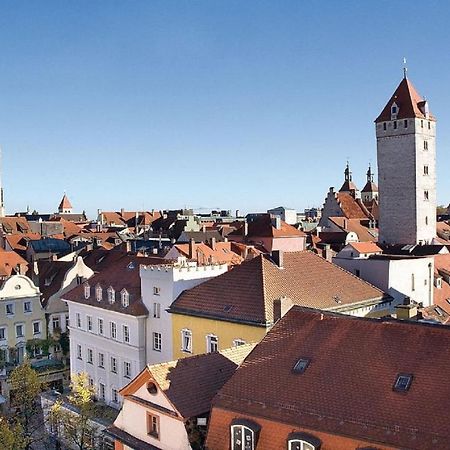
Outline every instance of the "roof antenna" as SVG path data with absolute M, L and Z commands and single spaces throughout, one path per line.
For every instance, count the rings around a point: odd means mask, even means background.
M 403 59 L 403 71 L 404 79 L 407 79 L 407 61 L 405 56 Z

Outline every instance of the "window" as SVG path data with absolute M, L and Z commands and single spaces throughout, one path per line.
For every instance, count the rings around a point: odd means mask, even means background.
M 408 126 L 408 120 L 405 119 L 404 122 L 404 128 L 407 128 Z
M 66 327 L 67 328 L 69 327 L 70 323 L 69 315 L 66 315 L 65 319 Z
M 425 219 L 425 225 L 428 225 L 428 216 L 426 216 Z
M 7 304 L 6 305 L 6 314 L 9 315 L 13 315 L 14 313 L 14 305 L 11 303 Z
M 87 327 L 88 331 L 92 332 L 93 329 L 92 316 L 89 316 L 88 314 L 87 319 Z
M 101 400 L 105 401 L 105 385 L 103 383 L 99 383 L 99 396 Z
M 288 435 L 288 450 L 318 450 L 321 445 L 321 441 L 315 437 L 304 433 L 299 433 L 295 432 Z
M 428 150 L 428 141 L 425 140 L 424 143 L 424 150 Z
M 152 395 L 156 395 L 158 391 L 156 384 L 153 382 L 149 382 L 147 385 L 147 391 Z
M 236 419 L 232 421 L 231 430 L 231 450 L 253 450 L 257 448 L 257 443 L 260 427 L 255 423 L 251 421 L 247 420 Z
M 103 325 L 104 323 L 102 318 L 99 318 L 98 321 L 98 333 L 101 335 L 105 334 L 104 333 L 104 327 Z
M 393 123 L 394 129 L 397 129 L 397 121 L 394 121 Z
M 247 344 L 246 343 L 246 341 L 242 339 L 236 339 L 234 340 L 233 341 L 233 347 L 237 347 L 243 345 Z
M 383 130 L 386 131 L 387 127 L 386 121 L 384 124 L 383 122 Z
M 117 337 L 117 326 L 115 322 L 110 322 L 110 336 L 111 338 L 116 339 Z
M 123 338 L 124 342 L 128 343 L 130 342 L 130 338 L 129 327 L 127 325 L 123 325 Z
M 24 304 L 24 313 L 28 313 L 32 311 L 31 306 L 31 302 L 29 301 L 25 301 Z
M 16 326 L 16 337 L 24 337 L 24 326 L 21 324 L 17 325 Z
M 427 165 L 424 165 L 424 172 L 423 170 L 424 174 L 424 175 L 428 175 L 429 174 L 428 167 Z
M 118 403 L 118 393 L 117 389 L 113 388 L 112 389 L 112 400 L 114 403 Z
M 129 305 L 129 294 L 127 290 L 125 289 L 123 289 L 121 293 L 121 298 L 122 306 L 124 307 L 128 307 Z
M 411 290 L 414 291 L 415 291 L 415 278 L 414 274 L 411 274 Z
M 154 303 L 153 306 L 153 317 L 156 318 L 160 318 L 160 307 L 161 307 L 160 303 Z
M 110 286 L 107 291 L 108 297 L 108 301 L 111 305 L 112 304 L 115 302 L 115 293 L 114 289 Z
M 78 328 L 81 328 L 82 324 L 81 323 L 81 315 L 80 313 L 76 313 L 76 317 L 77 325 Z
M 115 357 L 111 357 L 111 372 L 116 373 L 117 373 L 117 359 Z
M 58 316 L 52 318 L 52 323 L 53 331 L 60 329 L 60 320 Z
M 90 288 L 89 284 L 85 284 L 84 289 L 84 293 L 85 299 L 88 299 L 90 296 Z
M 98 367 L 103 368 L 104 368 L 104 353 L 98 353 Z
M 423 128 L 423 120 L 421 120 L 421 128 Z
M 158 351 L 160 352 L 161 350 L 162 345 L 161 339 L 162 341 L 161 334 L 162 333 L 153 332 L 153 350 Z
M 355 276 L 360 277 L 360 269 L 355 269 Z
M 124 377 L 129 378 L 131 378 L 131 363 L 126 361 L 124 363 Z
M 79 275 L 77 275 L 76 278 L 77 285 L 81 285 L 83 282 L 83 277 Z
M 87 350 L 87 362 L 91 364 L 93 364 L 93 350 L 89 348 Z
M 424 200 L 427 200 L 425 201 L 429 200 L 429 192 L 430 191 L 426 190 L 424 192 Z
M 102 289 L 100 285 L 97 285 L 96 290 L 96 297 L 97 301 L 101 301 L 102 299 Z
M 432 122 L 428 121 L 428 128 L 430 131 L 431 127 L 431 123 Z
M 186 329 L 182 331 L 182 351 L 190 353 L 192 352 L 192 333 L 190 330 Z
M 305 372 L 310 363 L 310 358 L 300 358 L 295 364 L 293 367 L 292 371 L 297 374 L 301 374 Z
M 159 297 L 160 293 L 160 287 L 154 286 L 153 289 L 153 295 L 158 295 Z
M 413 376 L 412 374 L 398 374 L 395 383 L 393 387 L 393 390 L 399 392 L 404 392 L 408 391 L 410 387 L 412 382 Z
M 5 340 L 6 338 L 6 329 L 7 328 L 3 327 L 1 328 L 0 329 L 0 340 Z
M 159 417 L 155 415 L 148 413 L 147 414 L 147 434 L 154 437 L 155 438 L 159 439 Z
M 207 353 L 210 353 L 218 351 L 218 337 L 213 335 L 208 335 L 207 338 Z
M 41 325 L 39 321 L 35 322 L 33 322 L 33 334 L 40 334 L 41 330 L 41 326 L 39 325 Z
M 77 347 L 77 358 L 80 360 L 82 360 L 82 348 L 80 344 L 78 344 Z

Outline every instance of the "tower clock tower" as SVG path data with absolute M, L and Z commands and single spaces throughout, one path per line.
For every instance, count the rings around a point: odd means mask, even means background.
M 436 121 L 429 109 L 428 102 L 421 97 L 407 77 L 406 72 L 404 77 L 375 122 L 376 129 L 379 195 L 379 244 L 430 244 L 436 234 L 436 162 L 435 143 Z

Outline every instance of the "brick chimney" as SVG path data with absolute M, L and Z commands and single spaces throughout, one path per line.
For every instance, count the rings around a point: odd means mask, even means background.
M 273 250 L 271 255 L 274 262 L 279 268 L 283 268 L 284 262 L 284 252 L 281 250 Z
M 193 238 L 191 238 L 189 242 L 189 259 L 194 259 L 195 251 L 195 239 Z
M 212 237 L 210 243 L 211 248 L 214 252 L 216 249 L 216 238 L 214 237 Z

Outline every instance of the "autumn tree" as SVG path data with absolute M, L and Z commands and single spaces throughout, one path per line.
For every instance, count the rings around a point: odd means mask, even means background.
M 22 429 L 19 423 L 15 422 L 9 423 L 5 417 L 0 417 L 0 448 L 3 450 L 24 450 L 26 447 L 26 443 L 23 437 Z
M 96 409 L 94 402 L 95 388 L 89 384 L 89 379 L 87 373 L 81 373 L 77 375 L 72 375 L 71 388 L 71 393 L 68 397 L 68 402 L 76 408 L 76 413 L 65 407 L 64 402 L 60 399 L 53 405 L 50 411 L 49 418 L 59 430 L 59 432 L 64 434 L 64 439 L 70 444 L 81 450 L 91 450 L 96 449 L 95 440 L 99 433 L 98 428 L 93 424 L 92 420 L 95 416 Z

